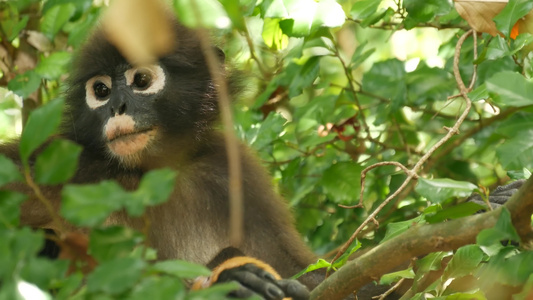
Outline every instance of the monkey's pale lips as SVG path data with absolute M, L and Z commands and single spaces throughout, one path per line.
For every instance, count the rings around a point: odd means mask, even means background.
M 122 131 L 114 135 L 114 136 L 107 144 L 109 148 L 115 155 L 122 156 L 126 156 L 134 154 L 146 148 L 151 139 L 155 136 L 156 131 L 157 130 L 153 129 L 140 130 L 142 131 L 131 132 L 127 133 Z

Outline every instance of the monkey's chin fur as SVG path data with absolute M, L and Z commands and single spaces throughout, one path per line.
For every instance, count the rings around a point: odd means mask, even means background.
M 154 139 L 156 133 L 156 129 L 151 129 L 145 131 L 129 133 L 120 135 L 115 138 L 107 143 L 108 148 L 113 156 L 117 157 L 126 165 L 135 165 L 140 159 L 141 155 L 141 151 L 145 150 L 149 146 L 150 142 Z

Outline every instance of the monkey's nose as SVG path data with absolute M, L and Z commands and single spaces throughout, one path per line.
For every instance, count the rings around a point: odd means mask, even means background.
M 119 104 L 120 105 L 112 105 L 110 109 L 111 111 L 111 115 L 114 116 L 118 114 L 119 115 L 121 115 L 125 113 L 126 109 L 126 104 L 127 103 L 123 102 Z M 117 107 L 118 106 L 118 109 Z

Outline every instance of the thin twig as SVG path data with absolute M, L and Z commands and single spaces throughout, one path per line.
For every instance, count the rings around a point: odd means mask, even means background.
M 448 133 L 429 149 L 419 160 L 411 170 L 407 173 L 407 177 L 399 188 L 385 199 L 361 224 L 339 251 L 336 256 L 332 259 L 331 264 L 332 264 L 346 251 L 362 230 L 365 227 L 371 222 L 375 222 L 377 214 L 409 184 L 411 180 L 416 179 L 418 171 L 422 168 L 423 164 L 429 159 L 431 155 L 454 135 L 459 133 L 459 128 L 460 126 L 466 118 L 471 108 L 472 104 L 467 94 L 469 91 L 462 80 L 459 71 L 459 60 L 461 47 L 468 36 L 474 33 L 472 29 L 462 35 L 456 45 L 454 56 L 454 64 L 453 66 L 455 78 L 461 94 L 466 103 L 466 108 L 456 122 L 453 127 L 447 129 Z M 363 193 L 363 186 L 361 190 L 361 196 Z M 474 55 L 478 55 L 476 51 Z M 329 272 L 325 275 L 328 276 Z M 474 45 L 475 48 L 478 45 Z
M 398 282 L 384 293 L 378 296 L 374 297 L 371 298 L 373 299 L 384 300 L 388 295 L 392 294 L 395 290 L 399 288 L 400 285 L 404 282 L 405 278 L 401 278 Z
M 42 192 L 39 186 L 34 182 L 30 172 L 29 167 L 25 166 L 24 169 L 24 174 L 26 183 L 33 191 L 38 201 L 45 207 L 49 214 L 52 219 L 52 221 L 55 225 L 53 229 L 61 238 L 65 232 L 61 219 L 57 212 L 54 208 L 50 200 L 45 197 Z
M 239 145 L 233 131 L 233 122 L 231 110 L 231 103 L 227 83 L 223 75 L 222 66 L 214 49 L 211 45 L 210 39 L 205 28 L 199 27 L 197 31 L 203 53 L 217 92 L 223 127 L 223 131 L 228 161 L 229 185 L 229 202 L 230 206 L 229 227 L 229 236 L 230 244 L 235 247 L 239 247 L 243 238 L 243 213 L 242 176 L 241 163 Z M 192 1 L 191 4 L 192 9 L 198 22 L 201 23 L 201 15 L 196 1 Z

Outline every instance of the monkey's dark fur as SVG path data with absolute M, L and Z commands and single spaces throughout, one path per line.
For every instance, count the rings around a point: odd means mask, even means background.
M 108 104 L 91 110 L 86 102 L 86 82 L 95 75 L 106 75 L 115 80 L 131 67 L 115 47 L 108 42 L 102 31 L 97 31 L 88 41 L 78 56 L 69 79 L 66 97 L 66 110 L 62 124 L 60 136 L 79 143 L 84 149 L 79 160 L 79 168 L 70 183 L 94 183 L 104 180 L 115 180 L 128 190 L 136 188 L 143 174 L 150 170 L 161 167 L 169 167 L 178 171 L 175 188 L 168 202 L 148 209 L 146 214 L 150 219 L 149 244 L 157 250 L 159 259 L 178 258 L 203 264 L 207 264 L 229 245 L 228 238 L 228 171 L 226 149 L 221 133 L 213 128 L 218 116 L 216 91 L 198 41 L 194 33 L 176 23 L 175 28 L 177 39 L 173 52 L 158 61 L 166 75 L 166 83 L 161 92 L 145 101 L 123 100 L 119 103 L 114 102 L 112 93 Z M 258 258 L 270 264 L 285 278 L 293 275 L 315 261 L 315 257 L 303 242 L 295 229 L 288 205 L 272 190 L 270 177 L 247 147 L 241 145 L 240 150 L 242 164 L 244 204 L 244 242 L 239 249 L 244 254 Z M 103 129 L 107 121 L 117 113 L 117 107 L 141 121 L 146 126 L 157 129 L 157 135 L 147 149 L 130 161 L 126 161 L 109 154 Z M 30 195 L 30 200 L 23 204 L 21 219 L 22 223 L 37 228 L 53 228 L 50 216 L 34 197 Z M 121 224 L 140 230 L 145 226 L 143 221 L 128 217 L 125 213 L 115 213 L 108 220 L 108 224 Z M 18 142 L 0 146 L 0 152 L 19 163 Z M 45 196 L 53 201 L 55 206 L 59 207 L 61 186 L 43 188 Z M 311 288 L 320 280 L 320 276 L 308 276 L 302 281 Z M 29 192 L 22 184 L 15 184 L 8 187 Z

